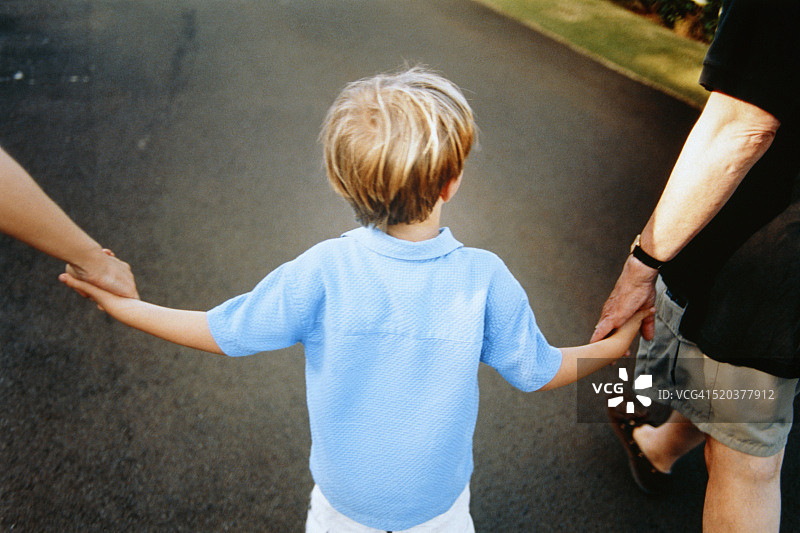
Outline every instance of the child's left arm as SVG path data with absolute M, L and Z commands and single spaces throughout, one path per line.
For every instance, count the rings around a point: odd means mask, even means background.
M 59 276 L 60 281 L 96 302 L 98 307 L 122 323 L 173 343 L 217 354 L 224 354 L 211 334 L 205 312 L 174 309 L 159 306 L 135 299 L 117 296 L 65 273 Z

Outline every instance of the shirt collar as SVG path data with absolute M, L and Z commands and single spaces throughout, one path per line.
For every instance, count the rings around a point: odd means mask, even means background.
M 398 259 L 413 260 L 428 260 L 443 256 L 464 245 L 454 238 L 449 228 L 445 227 L 439 229 L 439 234 L 434 238 L 418 242 L 404 240 L 393 237 L 374 227 L 361 227 L 344 233 L 342 237 L 353 237 L 361 244 L 372 251 L 382 255 Z

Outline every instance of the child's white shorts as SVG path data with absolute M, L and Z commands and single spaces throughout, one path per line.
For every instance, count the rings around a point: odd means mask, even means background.
M 306 525 L 306 533 L 385 533 L 380 530 L 365 526 L 351 519 L 334 509 L 322 493 L 319 487 L 315 485 L 311 493 L 311 500 Z M 469 511 L 470 492 L 468 485 L 448 511 L 424 523 L 406 530 L 398 531 L 392 533 L 474 533 L 474 526 Z

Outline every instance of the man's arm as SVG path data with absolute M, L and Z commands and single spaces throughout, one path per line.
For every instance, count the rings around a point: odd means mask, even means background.
M 211 334 L 205 312 L 173 309 L 159 306 L 136 299 L 118 296 L 76 278 L 67 273 L 62 273 L 58 279 L 71 288 L 95 301 L 100 308 L 119 321 L 129 326 L 173 343 L 217 354 L 224 354 Z
M 661 261 L 671 260 L 714 217 L 728 200 L 751 168 L 768 149 L 780 124 L 774 116 L 758 107 L 719 92 L 713 92 L 686 142 L 657 205 L 642 233 L 640 245 L 649 255 Z M 598 341 L 624 322 L 638 310 L 651 307 L 655 298 L 654 282 L 658 271 L 643 264 L 633 256 L 629 256 L 614 289 L 605 304 L 599 321 L 590 342 Z M 643 322 L 642 335 L 650 340 L 654 332 L 653 319 Z
M 22 167 L 0 148 L 0 231 L 24 242 L 43 252 L 69 263 L 77 276 L 119 294 L 131 297 L 139 297 L 129 265 L 115 258 L 77 226 L 42 190 Z
M 747 173 L 768 149 L 780 124 L 774 116 L 756 106 L 718 92 L 713 92 L 700 118 L 687 139 L 660 200 L 642 233 L 641 246 L 652 256 L 662 261 L 671 260 L 715 216 L 732 195 Z

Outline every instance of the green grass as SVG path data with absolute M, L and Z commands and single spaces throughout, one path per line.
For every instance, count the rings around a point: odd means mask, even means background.
M 707 98 L 707 93 L 697 82 L 708 45 L 677 35 L 668 29 L 624 9 L 606 0 L 475 0 L 497 11 L 514 18 L 602 62 L 608 66 L 633 78 L 653 86 L 697 107 L 702 107 Z

